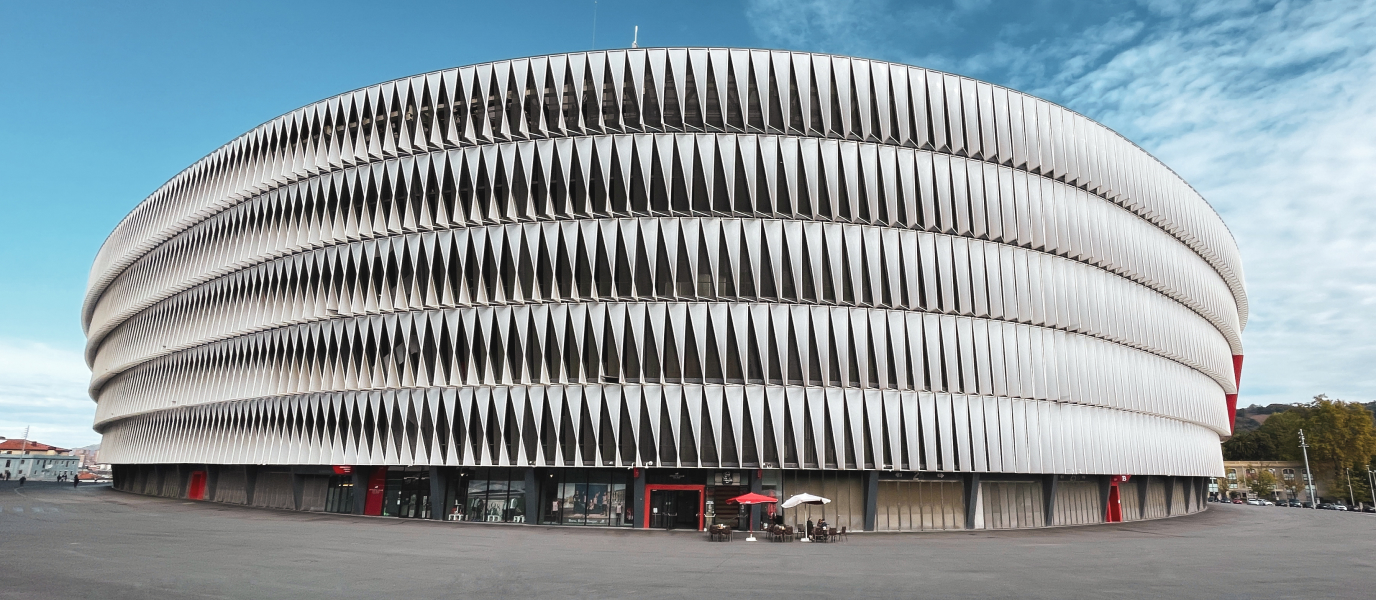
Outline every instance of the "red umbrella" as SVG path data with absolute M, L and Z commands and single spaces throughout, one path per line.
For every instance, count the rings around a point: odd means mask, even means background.
M 736 503 L 748 505 L 770 503 L 774 503 L 779 501 L 775 498 L 751 492 L 728 500 L 729 503 Z
M 775 498 L 751 492 L 728 500 L 727 503 L 736 503 L 744 505 L 749 505 L 771 503 L 779 501 Z M 749 528 L 750 534 L 746 541 L 754 541 L 753 530 L 753 514 L 752 514 Z

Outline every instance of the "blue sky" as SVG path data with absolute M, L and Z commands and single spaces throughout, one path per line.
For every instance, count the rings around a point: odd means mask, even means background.
M 1251 308 L 1241 403 L 1300 402 L 1318 393 L 1365 402 L 1376 396 L 1376 125 L 1376 2 L 1177 2 L 1170 0 L 1082 2 L 963 0 L 944 2 L 777 0 L 671 3 L 576 0 L 572 2 L 472 3 L 415 1 L 392 6 L 353 2 L 225 3 L 0 3 L 0 274 L 0 436 L 17 437 L 31 424 L 34 439 L 77 446 L 95 442 L 78 315 L 91 259 L 109 231 L 144 196 L 193 161 L 260 122 L 317 99 L 387 79 L 480 61 L 593 48 L 601 48 L 629 46 L 633 25 L 640 25 L 642 46 L 729 45 L 843 53 L 937 68 L 1021 89 L 1067 106 L 1118 130 L 1178 171 L 1218 208 L 1242 247 Z

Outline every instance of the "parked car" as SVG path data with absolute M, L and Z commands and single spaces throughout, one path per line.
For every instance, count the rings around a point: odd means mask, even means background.
M 1365 506 L 1362 510 L 1361 512 L 1368 513 L 1376 513 L 1376 506 Z
M 1262 506 L 1264 502 L 1258 499 L 1253 498 L 1252 499 L 1248 499 L 1244 502 L 1248 505 L 1255 506 Z
M 1261 501 L 1260 499 L 1261 505 L 1268 506 L 1273 506 L 1277 505 L 1273 502 L 1268 500 L 1262 499 Z
M 1302 508 L 1304 507 L 1302 502 L 1296 499 L 1291 499 L 1285 502 L 1286 507 L 1298 508 Z
M 1313 503 L 1311 502 L 1305 501 L 1301 503 L 1301 507 L 1304 508 L 1314 508 Z
M 1332 508 L 1333 510 L 1342 511 L 1349 511 L 1349 509 L 1346 505 L 1339 503 L 1335 503 Z
M 1232 500 L 1232 504 L 1244 504 L 1243 500 L 1239 498 L 1235 498 Z

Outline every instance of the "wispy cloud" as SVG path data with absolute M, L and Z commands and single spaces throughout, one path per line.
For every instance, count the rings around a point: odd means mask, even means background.
M 0 435 L 10 438 L 20 438 L 26 427 L 31 427 L 30 438 L 41 442 L 64 447 L 79 447 L 98 442 L 101 437 L 91 429 L 95 406 L 86 393 L 90 375 L 80 353 L 33 342 L 0 339 Z
M 1263 3 L 1232 1 L 1189 3 L 1158 0 L 1121 6 L 1111 14 L 1088 15 L 1067 25 L 1034 24 L 998 14 L 1007 5 L 918 7 L 882 2 L 782 2 L 759 0 L 749 10 L 758 34 L 770 45 L 862 54 L 930 66 L 999 82 L 1054 100 L 1109 125 L 1153 153 L 1191 182 L 1221 212 L 1243 251 L 1252 317 L 1244 337 L 1248 358 L 1243 380 L 1242 403 L 1295 402 L 1319 393 L 1356 400 L 1376 398 L 1376 317 L 1376 105 L 1376 4 L 1357 1 Z M 981 39 L 955 50 L 933 42 L 918 23 Z

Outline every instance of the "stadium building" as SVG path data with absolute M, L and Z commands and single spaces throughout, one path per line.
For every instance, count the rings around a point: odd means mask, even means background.
M 835 501 L 812 512 L 853 531 L 1030 527 L 1163 517 L 1202 510 L 1207 477 L 1223 475 L 1219 438 L 1229 435 L 1247 307 L 1238 248 L 1216 211 L 1174 172 L 1115 132 L 1060 106 L 988 83 L 910 66 L 837 56 L 764 50 L 671 48 L 587 52 L 509 60 L 429 73 L 345 93 L 274 118 L 207 155 L 155 191 L 117 226 L 95 259 L 83 313 L 102 450 L 124 491 L 271 507 L 433 519 L 648 528 L 739 524 L 748 512 L 724 501 L 748 490 L 783 498 L 807 491 Z

